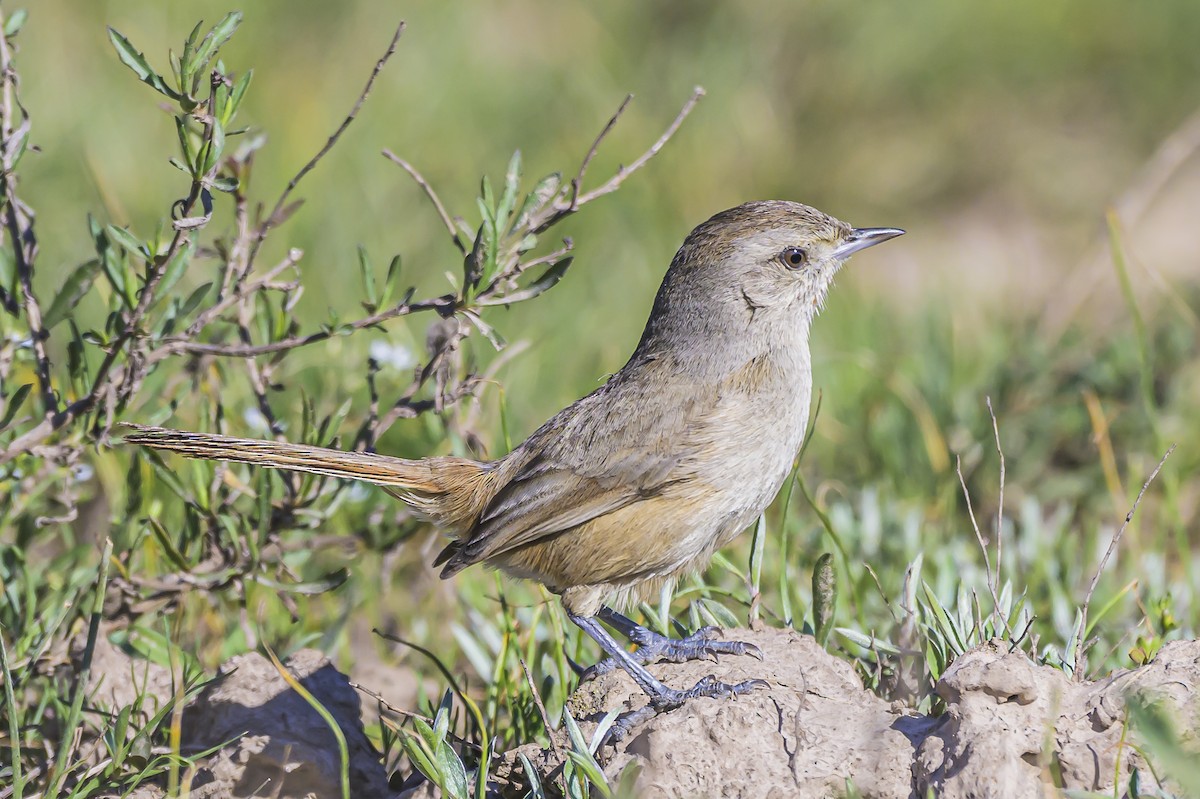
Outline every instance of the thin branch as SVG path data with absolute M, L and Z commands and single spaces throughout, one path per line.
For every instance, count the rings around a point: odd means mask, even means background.
M 257 233 L 251 255 L 251 260 L 272 226 L 277 216 L 299 183 L 330 151 L 357 116 L 370 93 L 377 78 L 396 51 L 400 39 L 406 27 L 405 23 L 401 22 L 394 33 L 387 49 L 377 62 L 350 112 L 313 158 L 309 160 L 289 182 L 281 194 L 271 212 L 262 223 Z
M 381 706 L 388 711 L 408 719 L 419 719 L 431 725 L 434 725 L 434 720 L 428 716 L 401 708 L 393 705 L 389 702 L 379 693 L 350 679 L 346 684 L 353 689 L 365 694 L 376 702 Z
M 961 468 L 961 456 L 956 455 L 956 471 L 967 507 L 969 517 L 977 539 L 984 556 L 988 587 L 994 602 L 994 607 L 998 608 L 1000 604 L 995 581 L 991 567 L 987 544 L 981 532 L 974 512 L 970 495 Z
M 1005 475 L 1005 459 L 1000 440 L 997 420 L 989 395 L 986 402 L 993 428 L 995 444 L 999 459 L 999 491 L 996 526 L 996 582 L 999 583 L 1002 577 L 1003 537 Z M 998 614 L 999 608 L 995 607 L 993 612 Z M 1005 619 L 1006 628 L 1008 626 Z
M 562 755 L 557 741 L 554 735 L 554 730 L 542 698 L 534 680 L 531 672 L 523 657 L 517 656 L 531 694 L 543 725 L 544 730 L 549 740 L 556 760 L 563 760 Z
M 62 409 L 56 409 L 38 424 L 10 442 L 7 448 L 0 452 L 0 465 L 39 445 L 60 429 L 92 411 L 104 396 L 112 397 L 116 385 L 122 381 L 111 378 L 110 374 L 128 343 L 137 333 L 137 327 L 153 302 L 154 290 L 165 271 L 164 267 L 184 243 L 192 228 L 178 228 L 167 253 L 148 266 L 147 280 L 140 293 L 138 305 L 124 323 L 124 328 L 112 343 L 96 372 L 89 393 Z M 289 183 L 270 215 L 257 230 L 245 262 L 249 266 L 273 222 L 299 182 L 328 152 L 357 115 L 381 70 L 394 53 L 404 26 L 401 22 L 386 52 L 380 59 L 350 113 L 316 156 L 305 165 Z M 328 338 L 332 332 L 268 345 L 264 352 L 255 352 L 253 348 L 217 348 L 211 355 L 239 354 L 243 357 L 288 349 Z M 187 199 L 180 201 L 180 216 L 187 216 L 204 191 L 203 181 L 194 181 Z M 183 346 L 184 342 L 175 342 L 155 351 L 157 359 L 180 352 L 195 352 L 204 345 Z M 377 313 L 382 319 L 370 318 L 358 321 L 357 326 L 367 326 L 392 316 Z M 391 315 L 400 315 L 418 309 L 414 306 L 408 310 L 392 309 Z M 4 78 L 4 87 L 8 87 L 9 78 Z
M 203 330 L 223 313 L 258 290 L 266 286 L 283 272 L 296 265 L 303 256 L 303 251 L 297 248 L 292 248 L 283 260 L 256 280 L 243 284 L 216 303 L 198 315 L 179 340 L 188 341 L 194 340 Z M 151 354 L 151 363 L 159 360 Z
M 627 94 L 617 109 L 607 123 L 599 133 L 581 163 L 576 176 L 572 181 L 572 207 L 576 203 L 587 169 L 597 153 L 602 142 L 614 128 L 617 122 L 633 99 L 633 94 Z
M 388 309 L 340 326 L 323 330 L 306 335 L 290 337 L 279 341 L 258 345 L 232 345 L 210 344 L 187 341 L 176 341 L 160 349 L 165 355 L 184 352 L 225 357 L 250 358 L 294 349 L 323 341 L 346 332 L 371 327 L 394 318 L 421 311 L 434 310 L 445 313 L 454 308 L 455 299 L 453 295 L 445 295 L 431 299 L 412 303 L 401 303 Z
M 1115 551 L 1125 531 L 1131 522 L 1140 503 L 1149 486 L 1157 476 L 1168 458 L 1178 445 L 1172 444 L 1143 484 L 1130 510 L 1127 514 L 1122 525 L 1113 537 L 1099 565 L 1094 573 L 1084 600 L 1079 626 L 1076 632 L 1076 645 L 1078 654 L 1076 658 L 1074 675 L 1077 680 L 1083 678 L 1085 648 L 1083 638 L 1086 634 L 1090 602 L 1097 586 L 1101 575 Z
M 11 238 L 21 296 L 20 300 L 29 326 L 36 365 L 36 371 L 45 414 L 55 414 L 58 410 L 58 400 L 51 381 L 50 362 L 46 346 L 47 331 L 43 327 L 41 310 L 32 285 L 33 265 L 37 255 L 37 242 L 33 229 L 32 214 L 16 196 L 15 189 L 14 161 L 22 139 L 27 137 L 30 125 L 28 115 L 15 92 L 16 74 L 12 67 L 12 52 L 6 37 L 0 29 L 0 78 L 3 88 L 0 98 L 0 135 L 2 139 L 2 172 L 0 176 L 0 192 L 5 208 L 5 225 Z M 22 120 L 19 126 L 14 126 L 14 111 L 19 111 Z
M 676 117 L 660 137 L 640 157 L 627 167 L 620 167 L 616 174 L 600 187 L 576 197 L 572 203 L 572 210 L 607 194 L 616 191 L 629 176 L 640 169 L 665 146 L 667 142 L 671 139 L 698 102 L 706 93 L 702 87 L 697 86 Z
M 467 248 L 460 238 L 453 221 L 439 197 L 431 185 L 417 169 L 386 147 L 382 152 L 384 156 L 398 165 L 405 170 L 424 192 L 435 208 L 439 217 L 449 233 L 453 243 L 463 256 L 467 255 Z

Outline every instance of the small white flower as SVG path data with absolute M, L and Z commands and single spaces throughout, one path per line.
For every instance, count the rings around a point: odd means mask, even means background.
M 81 483 L 89 481 L 94 475 L 94 470 L 92 466 L 88 464 L 79 464 L 72 469 L 72 476 L 75 482 Z
M 399 371 L 410 369 L 415 366 L 417 362 L 413 353 L 405 346 L 398 344 L 393 344 L 383 339 L 374 339 L 369 346 L 369 356 L 382 366 L 387 366 Z

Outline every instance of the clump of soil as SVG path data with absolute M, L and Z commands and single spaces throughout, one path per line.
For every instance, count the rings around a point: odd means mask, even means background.
M 826 652 L 813 638 L 788 630 L 729 630 L 725 638 L 752 642 L 763 650 L 765 662 L 745 657 L 722 657 L 719 662 L 665 663 L 650 667 L 656 676 L 675 687 L 687 687 L 710 673 L 727 683 L 756 678 L 766 679 L 770 688 L 732 699 L 701 699 L 642 724 L 616 745 L 599 752 L 607 774 L 614 780 L 631 761 L 640 762 L 639 797 L 830 797 L 846 794 L 851 787 L 865 799 L 896 799 L 933 794 L 943 799 L 1058 796 L 1054 775 L 1064 788 L 1112 793 L 1115 779 L 1125 785 L 1132 767 L 1140 768 L 1144 786 L 1154 784 L 1145 762 L 1128 741 L 1122 746 L 1126 698 L 1132 691 L 1163 699 L 1175 716 L 1196 731 L 1200 716 L 1200 641 L 1166 644 L 1151 665 L 1118 672 L 1096 682 L 1076 682 L 1057 668 L 1036 665 L 1023 654 L 993 643 L 971 650 L 956 660 L 935 687 L 947 710 L 938 716 L 923 715 L 866 691 L 849 663 Z M 614 672 L 580 688 L 570 702 L 575 717 L 596 721 L 615 706 L 636 710 L 646 699 L 624 672 Z M 523 750 L 551 780 L 558 764 L 550 753 L 527 747 Z M 512 770 L 514 796 L 519 793 L 520 771 Z
M 849 663 L 826 652 L 813 639 L 790 630 L 729 630 L 727 638 L 755 643 L 766 659 L 725 656 L 718 663 L 655 664 L 650 670 L 671 686 L 687 687 L 710 673 L 727 682 L 764 678 L 770 687 L 738 698 L 700 699 L 639 725 L 617 744 L 604 747 L 598 757 L 613 781 L 632 762 L 640 763 L 639 797 L 832 797 L 854 790 L 865 799 L 924 797 L 929 790 L 941 798 L 1058 796 L 1056 787 L 1113 794 L 1114 782 L 1123 786 L 1136 766 L 1146 786 L 1155 784 L 1125 727 L 1125 702 L 1132 692 L 1159 699 L 1194 737 L 1200 717 L 1200 641 L 1166 644 L 1151 664 L 1082 683 L 996 643 L 979 647 L 958 658 L 935 687 L 947 709 L 938 716 L 923 715 L 866 691 Z M 329 727 L 263 657 L 251 654 L 232 660 L 184 714 L 185 743 L 192 752 L 219 746 L 193 784 L 193 796 L 323 797 L 340 795 L 338 753 Z M 351 795 L 367 799 L 438 795 L 428 784 L 403 793 L 389 787 L 381 762 L 363 733 L 358 697 L 347 681 L 321 654 L 306 649 L 285 664 L 335 717 L 350 748 Z M 571 701 L 572 715 L 592 726 L 612 708 L 635 711 L 646 699 L 626 675 L 617 671 L 580 687 Z M 521 751 L 535 764 L 551 794 L 569 744 L 563 739 L 554 750 L 529 745 L 504 755 L 491 789 L 505 796 L 523 796 L 527 790 L 516 752 Z M 96 696 L 116 690 L 129 668 L 113 662 Z

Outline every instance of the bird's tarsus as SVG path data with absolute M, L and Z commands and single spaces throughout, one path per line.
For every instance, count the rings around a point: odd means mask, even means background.
M 763 661 L 763 653 L 756 645 L 745 642 L 716 640 L 722 632 L 718 627 L 707 626 L 681 639 L 673 639 L 650 630 L 615 612 L 605 608 L 597 616 L 620 631 L 640 647 L 629 656 L 640 665 L 663 660 L 678 663 L 702 659 L 716 662 L 719 654 L 748 655 Z M 623 665 L 614 658 L 609 657 L 584 670 L 580 676 L 581 682 L 591 680 Z

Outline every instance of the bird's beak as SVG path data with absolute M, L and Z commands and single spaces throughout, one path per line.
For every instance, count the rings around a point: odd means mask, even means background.
M 833 257 L 840 260 L 844 260 L 854 253 L 904 234 L 904 230 L 896 228 L 859 228 L 851 231 L 850 235 L 839 245 L 833 250 Z

